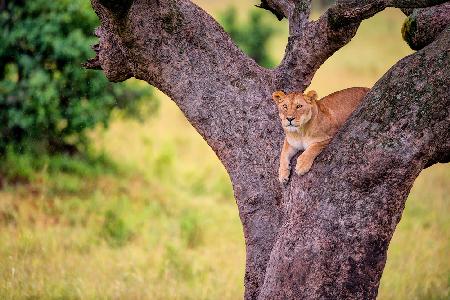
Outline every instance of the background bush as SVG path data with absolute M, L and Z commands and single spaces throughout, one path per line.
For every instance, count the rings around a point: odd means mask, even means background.
M 276 22 L 269 13 L 266 13 L 262 10 L 252 10 L 249 14 L 246 22 L 239 22 L 237 15 L 237 11 L 234 7 L 230 7 L 222 13 L 220 17 L 220 21 L 222 26 L 230 35 L 233 40 L 244 52 L 255 60 L 259 65 L 270 68 L 275 66 L 275 63 L 270 55 L 269 43 L 272 37 L 276 34 L 277 30 L 273 26 L 273 22 Z
M 94 55 L 89 45 L 94 44 L 96 40 L 92 33 L 98 22 L 88 0 L 61 0 L 55 1 L 36 0 L 32 1 L 7 1 L 6 9 L 0 12 L 1 41 L 0 46 L 0 155 L 5 153 L 8 147 L 13 147 L 17 151 L 30 150 L 44 152 L 76 152 L 84 149 L 88 143 L 86 131 L 100 124 L 107 127 L 113 110 L 117 108 L 124 112 L 127 116 L 140 117 L 145 96 L 149 95 L 149 89 L 143 89 L 136 82 L 131 86 L 127 84 L 110 84 L 101 72 L 82 69 L 81 64 Z M 154 110 L 155 101 L 146 101 L 147 112 Z

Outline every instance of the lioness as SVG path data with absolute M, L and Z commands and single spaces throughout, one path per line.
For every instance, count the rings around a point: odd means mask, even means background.
M 286 94 L 280 90 L 273 93 L 273 99 L 278 106 L 281 122 L 286 135 L 281 153 L 279 172 L 279 180 L 282 184 L 287 182 L 290 174 L 290 160 L 300 149 L 305 151 L 298 157 L 295 170 L 298 175 L 302 175 L 309 171 L 315 158 L 330 141 L 333 136 L 358 105 L 368 92 L 370 88 L 358 87 L 354 87 L 332 93 L 318 101 L 316 91 L 309 91 L 306 95 L 302 93 L 294 93 Z

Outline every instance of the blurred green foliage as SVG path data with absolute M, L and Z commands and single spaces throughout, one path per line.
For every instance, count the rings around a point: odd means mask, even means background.
M 203 232 L 202 234 L 201 218 L 196 211 L 188 210 L 182 214 L 180 222 L 180 232 L 182 237 L 185 242 L 187 247 L 194 248 L 202 243 Z
M 43 153 L 79 152 L 86 149 L 89 141 L 86 135 L 87 130 L 99 125 L 107 126 L 115 107 L 130 117 L 141 117 L 142 105 L 147 107 L 146 113 L 154 111 L 155 101 L 148 101 L 149 89 L 145 89 L 137 84 L 111 84 L 100 71 L 84 70 L 81 64 L 94 55 L 89 45 L 96 43 L 92 33 L 98 22 L 88 0 L 61 0 L 55 1 L 36 0 L 32 1 L 7 1 L 6 8 L 0 12 L 1 39 L 0 48 L 0 155 L 6 152 L 7 147 L 13 146 L 15 151 L 22 152 L 26 149 Z
M 105 217 L 102 229 L 102 235 L 109 244 L 114 247 L 119 247 L 125 245 L 126 242 L 129 241 L 133 234 L 132 230 L 123 218 L 119 213 L 113 210 L 109 210 L 105 212 Z
M 91 151 L 86 152 L 81 155 L 70 155 L 66 153 L 59 153 L 50 155 L 44 154 L 37 156 L 30 152 L 19 153 L 10 146 L 8 146 L 2 155 L 0 166 L 0 189 L 6 182 L 13 183 L 23 183 L 32 181 L 43 176 L 55 178 L 55 191 L 60 192 L 65 192 L 69 190 L 76 191 L 80 189 L 80 185 L 82 185 L 83 179 L 96 177 L 103 174 L 114 174 L 119 171 L 117 165 L 103 153 L 94 153 Z
M 250 11 L 247 22 L 239 22 L 236 8 L 230 7 L 220 15 L 220 22 L 225 30 L 229 33 L 234 42 L 248 55 L 254 59 L 260 66 L 271 68 L 275 66 L 275 63 L 270 55 L 269 43 L 271 39 L 277 32 L 273 25 L 273 18 L 262 10 L 260 9 Z M 266 17 L 269 18 L 267 21 Z

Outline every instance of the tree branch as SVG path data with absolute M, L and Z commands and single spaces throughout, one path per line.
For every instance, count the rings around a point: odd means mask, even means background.
M 281 143 L 282 131 L 274 114 L 274 104 L 270 99 L 274 86 L 271 72 L 259 66 L 239 49 L 217 22 L 204 11 L 188 0 L 161 0 L 157 1 L 135 0 L 128 10 L 125 18 L 120 19 L 98 0 L 92 0 L 93 6 L 101 21 L 101 25 L 97 32 L 100 37 L 98 62 L 108 78 L 113 81 L 124 80 L 131 76 L 144 80 L 161 90 L 175 102 L 191 123 L 213 149 L 226 168 L 231 178 L 247 245 L 246 273 L 245 278 L 246 298 L 255 299 L 264 280 L 265 269 L 276 235 L 280 221 L 280 207 L 281 191 L 276 178 L 277 154 Z
M 311 0 L 298 0 L 294 1 L 295 5 L 294 4 L 294 9 L 289 19 L 289 31 L 291 36 L 296 35 L 301 33 L 301 32 L 305 27 L 308 23 L 308 21 L 311 11 Z
M 387 5 L 388 7 L 407 8 L 420 8 L 429 7 L 442 4 L 446 2 L 448 2 L 448 0 L 387 0 Z
M 285 207 L 287 214 L 282 226 L 267 269 L 266 280 L 259 299 L 375 299 L 386 258 L 386 251 L 394 230 L 400 219 L 406 198 L 415 179 L 423 168 L 438 161 L 448 161 L 450 154 L 450 118 L 449 114 L 450 98 L 450 74 L 448 70 L 450 63 L 450 30 L 445 30 L 434 43 L 400 61 L 378 81 L 361 105 L 335 137 L 327 149 L 319 156 L 310 172 L 303 176 L 294 176 L 293 180 L 285 194 Z
M 369 18 L 388 7 L 405 8 L 417 8 L 435 6 L 446 2 L 449 0 L 421 0 L 417 1 L 411 0 L 358 0 L 342 0 L 336 2 L 336 5 L 331 7 L 328 12 L 329 14 L 329 19 L 333 27 L 340 27 L 361 22 L 363 20 Z
M 441 5 L 428 8 L 416 9 L 413 11 L 405 21 L 402 28 L 402 34 L 403 38 L 413 50 L 419 50 L 432 42 L 440 32 L 446 28 L 450 23 L 450 3 L 446 3 Z
M 282 20 L 284 18 L 289 18 L 293 10 L 293 1 L 291 0 L 261 0 L 261 4 L 255 6 L 266 10 L 267 10 L 271 12 L 276 16 L 278 20 Z
M 277 80 L 276 85 L 278 89 L 295 90 L 304 90 L 310 83 L 315 73 L 322 64 L 332 55 L 338 50 L 347 44 L 354 36 L 362 20 L 369 18 L 388 7 L 397 7 L 406 8 L 434 6 L 447 1 L 443 0 L 423 0 L 419 1 L 405 0 L 357 0 L 341 0 L 327 10 L 317 21 L 298 24 L 296 20 L 290 18 L 290 28 L 296 28 L 297 30 L 292 31 L 288 41 L 285 56 L 279 67 L 275 70 Z
M 292 35 L 297 34 L 307 23 L 310 15 L 311 9 L 311 0 L 261 0 L 261 4 L 256 6 L 270 11 L 280 20 L 284 18 L 289 19 L 290 33 Z
M 268 0 L 261 0 L 261 3 L 258 5 L 254 5 L 257 7 L 269 11 L 276 16 L 279 21 L 280 21 L 288 15 L 286 11 L 285 13 L 284 10 L 279 8 L 279 7 L 272 4 L 271 6 L 268 2 Z

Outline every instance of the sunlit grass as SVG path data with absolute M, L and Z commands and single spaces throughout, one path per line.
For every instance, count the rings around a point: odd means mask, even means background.
M 61 159 L 48 161 L 38 166 L 39 171 L 32 173 L 30 184 L 5 186 L 0 192 L 0 299 L 242 299 L 245 253 L 243 235 L 228 176 L 213 152 L 189 124 L 175 105 L 161 93 L 156 93 L 162 103 L 157 116 L 143 123 L 117 119 L 107 131 L 98 130 L 92 134 L 97 151 L 105 153 L 118 166 L 105 173 L 93 172 L 89 162 L 79 164 Z M 391 243 L 386 269 L 381 283 L 379 299 L 448 299 L 450 270 L 449 217 L 450 170 L 447 164 L 426 169 L 417 180 L 408 200 L 404 214 Z M 319 71 L 311 85 L 321 95 L 350 86 L 371 86 L 396 61 L 411 52 L 400 38 L 401 12 L 389 11 L 364 23 L 353 41 L 329 60 Z M 285 23 L 279 23 L 280 37 L 273 42 L 273 55 L 280 61 L 283 55 L 287 31 Z M 227 7 L 222 1 L 203 1 L 196 1 L 215 12 Z M 243 15 L 252 5 L 241 1 L 234 1 Z M 71 172 L 50 172 L 49 165 L 58 170 L 69 168 Z M 24 166 L 30 165 L 30 161 L 23 161 Z
M 406 203 L 406 207 L 401 221 L 398 226 L 390 245 L 387 262 L 380 289 L 379 299 L 448 299 L 450 291 L 449 281 L 450 269 L 449 251 L 450 247 L 450 220 L 448 216 L 450 209 L 450 171 L 448 165 L 438 165 L 424 171 L 417 179 Z

